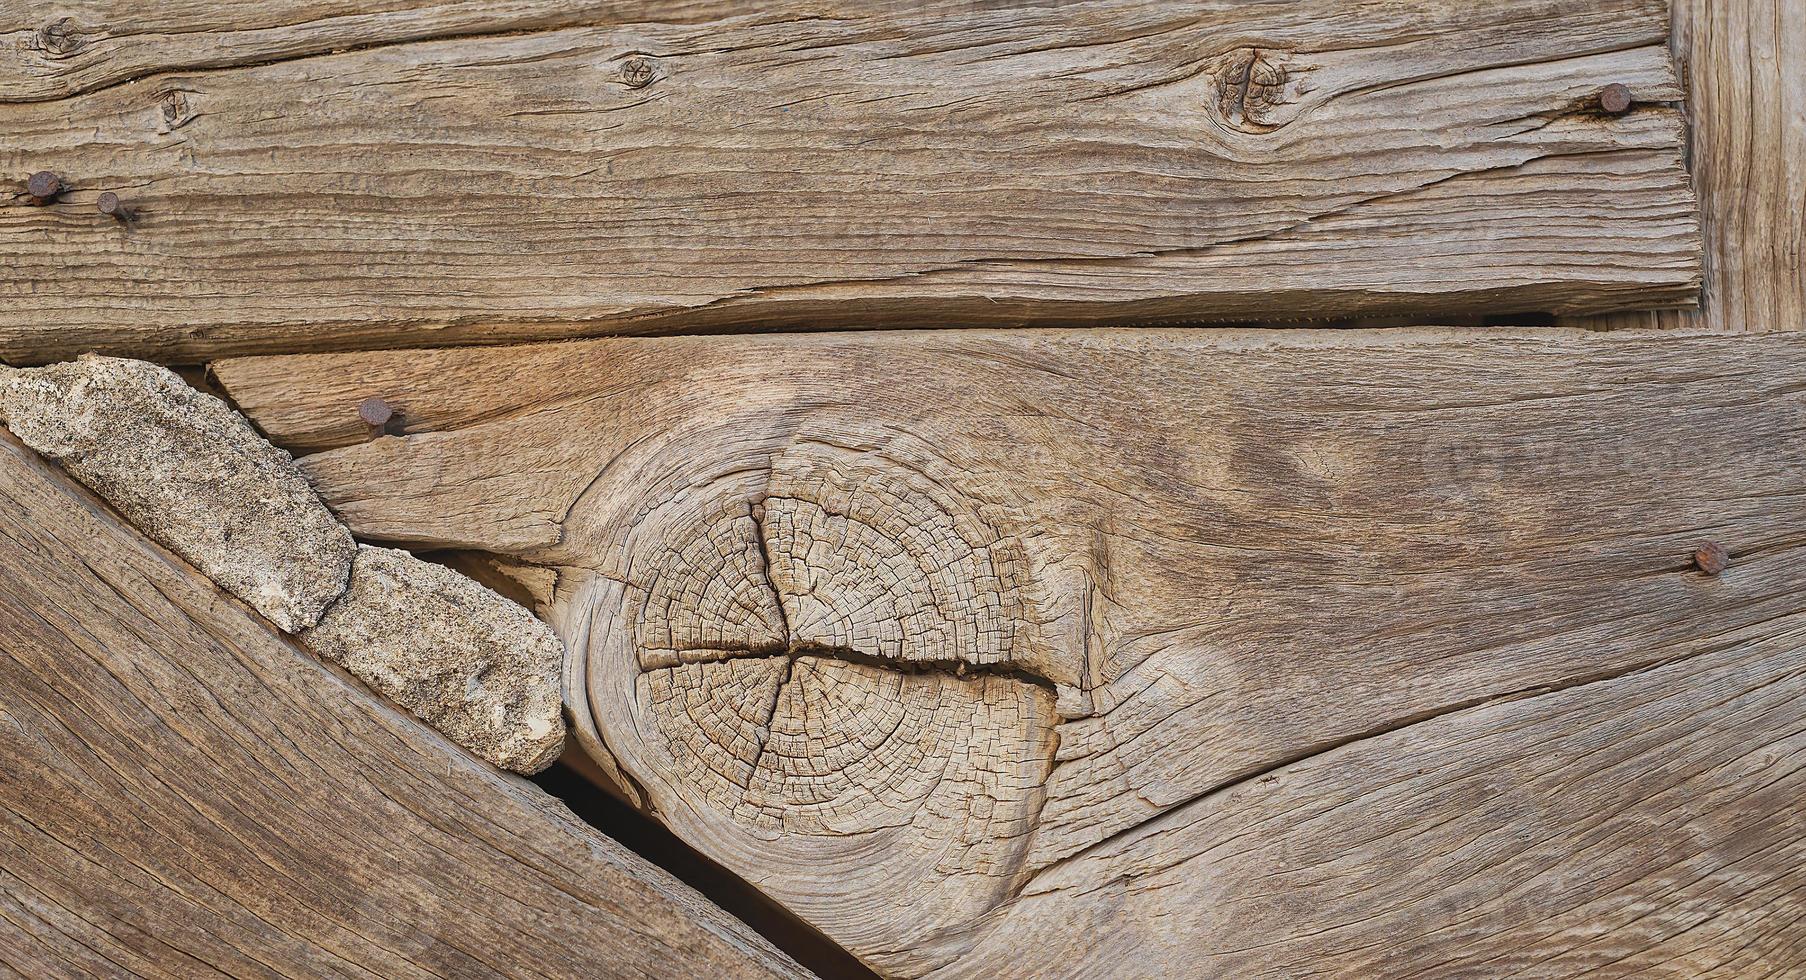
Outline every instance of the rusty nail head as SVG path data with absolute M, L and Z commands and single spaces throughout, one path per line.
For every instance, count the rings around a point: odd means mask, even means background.
M 61 193 L 63 185 L 59 176 L 49 171 L 39 171 L 29 177 L 27 183 L 27 193 L 41 203 L 48 203 Z
M 635 88 L 643 87 L 649 84 L 654 80 L 655 70 L 651 62 L 644 58 L 634 57 L 623 62 L 621 68 L 621 75 L 624 82 L 629 86 Z
M 122 220 L 126 218 L 127 214 L 117 194 L 113 192 L 104 192 L 98 197 L 96 205 L 99 211 L 103 214 Z
M 1699 570 L 1709 576 L 1718 576 L 1727 568 L 1730 556 L 1724 546 L 1716 542 L 1706 542 L 1697 549 L 1694 555 L 1694 561 Z
M 373 397 L 365 400 L 358 407 L 359 418 L 366 424 L 374 429 L 381 429 L 389 423 L 393 416 L 393 410 L 385 400 L 379 397 Z
M 1600 92 L 1599 99 L 1600 107 L 1607 113 L 1613 115 L 1621 115 L 1629 111 L 1634 101 L 1633 95 L 1629 87 L 1621 83 L 1613 83 L 1608 85 Z

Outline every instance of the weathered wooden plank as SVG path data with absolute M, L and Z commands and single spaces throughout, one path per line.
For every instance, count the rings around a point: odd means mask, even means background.
M 702 898 L 597 833 L 528 783 L 499 775 L 304 654 L 168 553 L 159 551 L 10 440 L 0 436 L 0 645 L 0 879 L 0 965 L 29 977 L 144 976 L 799 976 L 805 971 Z
M 1540 781 L 1616 717 L 1547 716 L 1544 690 L 1619 692 L 1612 678 L 1645 672 L 1678 697 L 1693 676 L 1660 665 L 1743 663 L 1757 651 L 1783 694 L 1806 664 L 1797 636 L 1806 563 L 1800 478 L 1806 473 L 1806 337 L 1564 331 L 1224 332 L 1112 330 L 619 339 L 527 347 L 245 359 L 213 365 L 227 391 L 278 443 L 342 446 L 302 460 L 324 497 L 361 535 L 493 551 L 558 572 L 548 614 L 573 656 L 566 683 L 576 731 L 622 792 L 885 973 L 1035 974 L 1007 952 L 1030 933 L 1076 975 L 1107 974 L 1121 947 L 1039 935 L 1056 922 L 1161 915 L 1155 966 L 1179 971 L 1187 950 L 1277 946 L 1334 963 L 1349 950 L 1309 938 L 1314 917 L 1212 912 L 1199 893 L 1248 894 L 1271 868 L 1204 857 L 1171 904 L 1109 883 L 1165 861 L 1171 829 L 1244 799 L 1236 786 L 1422 741 L 1452 759 L 1499 718 L 1546 726 L 1552 757 L 1501 734 L 1470 771 L 1511 801 L 1498 811 L 1554 862 L 1604 869 L 1619 859 L 1585 854 L 1592 797 L 1550 798 Z M 1563 957 L 1582 927 L 1565 919 L 1538 934 L 1536 901 L 1511 904 L 1481 925 L 1461 924 L 1471 888 L 1508 893 L 1521 866 L 1486 848 L 1466 892 L 1378 890 L 1369 904 L 1350 898 L 1321 915 L 1370 917 L 1425 967 L 1441 930 L 1480 930 L 1474 949 L 1539 936 L 1524 956 Z M 1620 876 L 1560 878 L 1569 899 L 1648 909 L 1672 888 L 1659 863 L 1679 860 L 1722 883 L 1743 823 L 1670 824 L 1660 808 L 1636 810 L 1652 865 L 1623 863 Z M 1620 762 L 1676 792 L 1731 748 L 1791 753 L 1797 710 L 1741 741 L 1702 736 L 1666 767 L 1639 754 Z M 1394 861 L 1436 863 L 1462 843 L 1464 798 L 1432 796 L 1397 813 Z M 371 394 L 401 405 L 409 436 L 348 445 L 344 421 Z M 1276 854 L 1322 828 L 1248 812 L 1249 847 Z M 1336 799 L 1392 798 L 1373 762 L 1353 767 Z M 1709 538 L 1730 549 L 1733 570 L 1715 579 L 1692 568 L 1693 550 Z M 1767 943 L 1739 927 L 1706 938 L 1702 957 Z M 1667 726 L 1669 708 L 1654 694 L 1630 714 Z M 1771 804 L 1754 775 L 1721 791 Z M 1756 809 L 1768 833 L 1799 835 L 1802 825 Z
M 1262 978 L 1318 976 L 1396 977 L 1649 978 L 1732 980 L 1792 977 L 1806 969 L 1806 659 L 1806 617 L 1790 615 L 1712 638 L 1687 659 L 1626 677 L 1464 711 L 1337 749 L 1211 794 L 1037 879 L 990 927 L 979 945 L 934 977 L 1107 977 L 1183 964 L 1187 975 Z M 1792 558 L 1795 581 L 1803 567 L 1797 549 Z
M 91 348 L 176 361 L 236 353 L 778 326 L 1155 322 L 1530 309 L 1571 313 L 1691 302 L 1698 282 L 1699 246 L 1662 0 L 1512 0 L 1478 5 L 1339 0 L 1205 5 L 1114 0 L 1059 6 L 946 3 L 775 6 L 752 15 L 726 2 L 595 15 L 595 26 L 480 37 L 421 38 L 480 30 L 476 13 L 388 5 L 360 22 L 378 47 L 308 56 L 346 23 L 335 7 L 306 29 L 274 13 L 225 7 L 219 54 L 177 46 L 170 71 L 115 85 L 102 64 L 64 79 L 79 95 L 0 106 L 0 168 L 17 175 L 53 169 L 73 187 L 52 207 L 0 206 L 0 357 L 31 362 Z M 147 68 L 127 20 L 105 28 L 135 79 Z M 524 2 L 495 8 L 502 30 L 558 16 Z M 1599 112 L 1598 93 L 1619 82 L 1641 101 L 1623 117 Z M 136 217 L 120 223 L 94 210 L 100 192 L 117 192 Z M 289 59 L 227 68 L 244 50 Z
M 58 8 L 9 0 L 0 4 L 0 34 L 11 57 L 0 65 L 0 102 L 47 100 L 130 83 L 173 72 L 193 72 L 325 54 L 337 51 L 440 39 L 645 19 L 659 7 L 675 12 L 685 5 L 674 0 L 657 3 L 549 0 L 277 0 L 252 5 L 211 0 L 169 0 L 151 5 L 129 0 L 86 0 L 77 8 Z
M 1695 100 L 1690 111 L 1696 129 L 1690 140 L 1690 158 L 1705 215 L 1710 302 L 1691 322 L 1728 330 L 1806 329 L 1806 162 L 1806 0 L 1747 0 L 1741 3 L 1676 0 L 1675 38 Z
M 1806 0 L 1674 0 L 1674 49 L 1688 89 L 1689 160 L 1700 201 L 1705 246 L 1704 287 L 1699 309 L 1628 312 L 1578 320 L 1589 326 L 1699 327 L 1735 332 L 1806 329 L 1806 209 L 1800 205 L 1806 198 Z

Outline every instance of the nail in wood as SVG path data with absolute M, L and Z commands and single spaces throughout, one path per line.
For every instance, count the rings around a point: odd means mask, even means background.
M 358 408 L 358 416 L 369 429 L 369 435 L 374 438 L 385 433 L 394 413 L 392 407 L 381 397 L 372 397 L 363 401 Z
M 1728 565 L 1729 557 L 1727 549 L 1717 542 L 1706 542 L 1697 549 L 1694 556 L 1695 563 L 1699 570 L 1709 576 L 1717 576 L 1723 573 Z
M 103 214 L 122 222 L 129 220 L 130 212 L 123 204 L 116 193 L 110 192 L 104 192 L 98 198 L 96 204 L 98 210 Z
M 29 177 L 27 183 L 27 192 L 34 204 L 45 205 L 53 202 L 63 189 L 61 178 L 51 171 L 39 171 Z
M 1612 83 L 1604 88 L 1599 95 L 1599 105 L 1604 112 L 1613 115 L 1622 115 L 1629 111 L 1634 102 L 1633 94 L 1627 86 L 1621 83 Z

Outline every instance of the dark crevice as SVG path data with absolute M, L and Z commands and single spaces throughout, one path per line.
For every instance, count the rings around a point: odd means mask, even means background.
M 706 663 L 730 660 L 765 660 L 781 658 L 795 659 L 805 657 L 833 660 L 908 674 L 947 674 L 960 678 L 999 677 L 1040 687 L 1057 694 L 1056 682 L 1014 664 L 975 664 L 957 658 L 909 659 L 872 654 L 849 648 L 807 643 L 795 643 L 788 646 L 694 648 L 683 650 L 683 654 L 708 654 L 704 656 L 680 656 L 681 663 Z M 668 667 L 653 667 L 648 669 L 668 669 Z
M 763 570 L 768 584 L 774 595 L 780 619 L 781 635 L 787 639 L 793 635 L 790 624 L 788 612 L 784 605 L 782 592 L 778 590 L 773 573 L 772 556 L 764 525 L 764 501 L 751 505 L 749 514 L 757 547 L 763 564 Z
M 1483 317 L 1479 325 L 1485 327 L 1552 327 L 1560 325 L 1559 318 L 1552 314 L 1542 313 L 1520 313 L 1516 314 L 1488 315 Z
M 769 708 L 766 712 L 760 736 L 757 740 L 754 756 L 748 769 L 746 783 L 740 788 L 750 791 L 753 778 L 757 773 L 772 734 L 772 728 L 776 721 L 779 707 L 782 702 L 784 691 L 794 678 L 796 661 L 793 657 L 786 663 L 783 675 L 774 686 Z
M 879 976 L 846 951 L 800 920 L 743 879 L 698 853 L 661 825 L 601 789 L 570 766 L 561 763 L 532 778 L 540 788 L 564 802 L 575 814 L 600 832 L 697 891 L 817 975 L 828 980 L 875 980 Z

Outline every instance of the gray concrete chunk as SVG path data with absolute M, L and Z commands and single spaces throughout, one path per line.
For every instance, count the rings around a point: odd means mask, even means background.
M 564 648 L 551 629 L 520 606 L 464 576 L 401 551 L 360 545 L 347 592 L 301 640 L 319 656 L 339 663 L 368 684 L 476 754 L 501 767 L 529 774 L 542 770 L 558 757 L 564 740 L 561 678 Z
M 218 399 L 194 389 L 167 369 L 141 361 L 86 355 L 78 360 L 34 369 L 0 368 L 0 417 L 22 442 L 52 460 L 116 508 L 141 531 L 191 562 L 223 589 L 245 601 L 285 631 L 294 632 L 313 626 L 345 587 L 356 546 L 348 530 L 325 507 L 286 452 L 269 444 L 236 412 Z

